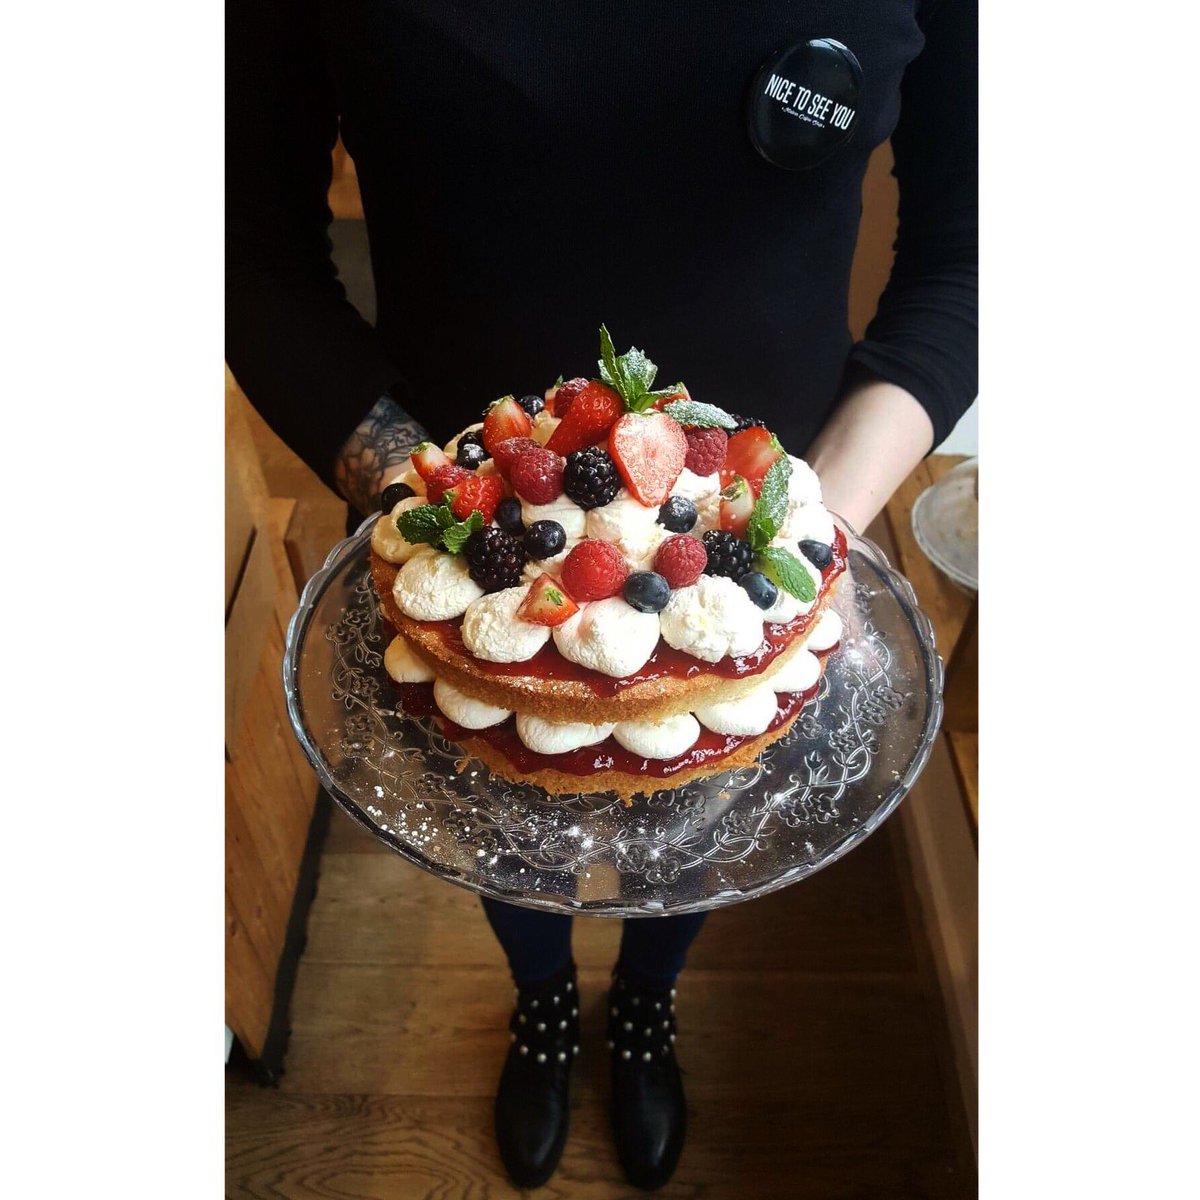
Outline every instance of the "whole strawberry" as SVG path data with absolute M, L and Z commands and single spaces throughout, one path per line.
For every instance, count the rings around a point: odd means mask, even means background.
M 578 450 L 604 441 L 614 425 L 625 411 L 624 401 L 614 389 L 599 381 L 590 381 L 587 386 L 575 394 L 566 413 L 546 444 L 547 448 L 564 457 Z M 556 397 L 556 413 L 559 411 Z
M 700 476 L 707 476 L 719 470 L 725 461 L 729 442 L 728 435 L 724 429 L 714 427 L 710 428 L 686 428 L 684 432 L 688 443 L 688 449 L 684 464 L 685 468 Z

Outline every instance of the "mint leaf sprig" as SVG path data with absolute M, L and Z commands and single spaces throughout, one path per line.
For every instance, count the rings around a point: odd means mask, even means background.
M 810 602 L 816 599 L 816 589 L 811 575 L 802 562 L 786 548 L 771 545 L 787 516 L 788 484 L 792 469 L 790 459 L 782 452 L 766 473 L 760 493 L 747 523 L 746 539 L 755 555 L 754 567 L 801 602 Z
M 731 430 L 736 428 L 737 422 L 734 417 L 715 405 L 691 400 L 679 400 L 667 404 L 662 410 L 665 414 L 674 418 L 680 425 L 698 428 L 719 428 Z
M 642 350 L 632 347 L 623 355 L 617 355 L 607 328 L 603 324 L 600 329 L 600 358 L 598 362 L 601 380 L 619 393 L 628 412 L 645 412 L 656 400 L 678 395 L 685 388 L 681 382 L 673 387 L 655 391 L 651 390 L 657 373 L 657 367 Z
M 466 520 L 458 521 L 447 503 L 439 505 L 426 504 L 404 511 L 396 519 L 397 528 L 406 541 L 412 544 L 428 544 L 442 547 L 452 554 L 460 553 L 469 535 L 482 529 L 484 525 L 482 513 L 477 509 L 473 510 Z

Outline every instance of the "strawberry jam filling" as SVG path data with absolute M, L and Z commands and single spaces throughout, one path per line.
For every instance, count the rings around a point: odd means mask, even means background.
M 764 640 L 759 649 L 750 655 L 724 658 L 714 663 L 705 662 L 672 647 L 660 639 L 657 648 L 641 669 L 628 676 L 614 678 L 578 665 L 563 658 L 551 640 L 528 660 L 512 663 L 495 663 L 473 658 L 462 643 L 461 620 L 422 623 L 425 628 L 435 632 L 456 655 L 470 659 L 478 670 L 489 675 L 575 681 L 585 684 L 595 696 L 611 698 L 630 686 L 667 677 L 685 679 L 714 675 L 729 678 L 742 678 L 761 672 L 798 637 L 804 634 L 820 611 L 820 604 L 833 582 L 845 570 L 847 547 L 844 533 L 838 528 L 832 547 L 832 561 L 823 571 L 817 602 L 811 610 L 786 623 L 764 625 Z
M 714 766 L 747 743 L 776 730 L 797 714 L 816 693 L 817 685 L 804 692 L 778 694 L 776 714 L 763 735 L 729 735 L 716 733 L 702 726 L 698 739 L 684 754 L 668 760 L 646 758 L 623 748 L 612 735 L 600 743 L 561 754 L 547 755 L 530 750 L 518 737 L 514 716 L 486 730 L 467 730 L 439 713 L 434 702 L 431 684 L 405 684 L 398 687 L 404 711 L 413 716 L 436 715 L 446 739 L 460 744 L 469 739 L 480 739 L 501 752 L 516 771 L 527 774 L 542 770 L 552 770 L 584 777 L 608 771 L 666 779 L 681 771 L 702 766 Z

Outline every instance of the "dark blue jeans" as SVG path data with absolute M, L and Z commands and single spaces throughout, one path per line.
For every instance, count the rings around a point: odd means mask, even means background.
M 482 903 L 488 919 L 506 955 L 515 983 L 519 986 L 531 986 L 559 974 L 570 965 L 572 918 L 483 898 Z M 617 968 L 628 978 L 651 987 L 670 987 L 684 967 L 688 949 L 703 924 L 706 913 L 624 920 Z

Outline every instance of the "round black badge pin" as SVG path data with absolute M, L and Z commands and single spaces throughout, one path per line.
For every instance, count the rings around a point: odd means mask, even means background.
M 756 73 L 747 102 L 747 127 L 752 144 L 767 161 L 785 170 L 809 169 L 824 161 L 850 139 L 857 123 L 864 75 L 856 57 L 844 44 L 827 37 L 797 42 L 769 56 Z

